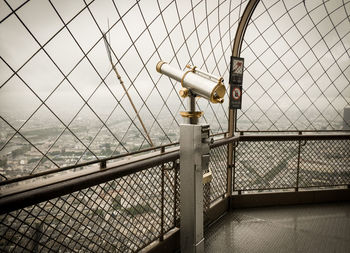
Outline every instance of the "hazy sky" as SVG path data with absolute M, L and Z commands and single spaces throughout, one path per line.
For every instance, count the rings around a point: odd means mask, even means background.
M 174 114 L 181 104 L 169 79 L 160 76 L 154 69 L 160 58 L 182 69 L 189 61 L 214 75 L 222 75 L 228 80 L 228 64 L 238 19 L 247 2 L 240 5 L 239 1 L 219 1 L 219 8 L 217 1 L 169 1 L 143 0 L 138 3 L 131 1 L 95 0 L 86 7 L 90 1 L 55 0 L 50 2 L 46 0 L 31 0 L 15 12 L 21 21 L 14 14 L 7 16 L 11 11 L 5 2 L 0 0 L 0 19 L 6 18 L 0 25 L 0 82 L 0 115 L 7 119 L 12 116 L 26 119 L 41 103 L 32 90 L 67 123 L 72 118 L 88 99 L 91 106 L 99 114 L 108 114 L 124 94 L 114 73 L 106 76 L 111 69 L 99 28 L 106 32 L 108 25 L 112 28 L 109 34 L 112 49 L 120 63 L 116 66 L 127 86 L 133 85 L 129 92 L 139 109 L 142 104 L 141 99 L 147 99 L 147 106 L 157 115 L 163 102 L 160 96 L 167 100 Z M 286 0 L 282 1 L 261 1 L 247 30 L 242 55 L 245 59 L 244 87 L 246 94 L 243 99 L 243 109 L 247 114 L 259 107 L 268 110 L 276 109 L 272 101 L 277 101 L 277 106 L 286 110 L 294 104 L 304 109 L 314 105 L 323 111 L 333 107 L 340 109 L 350 102 L 350 60 L 349 56 L 350 40 L 350 1 L 306 1 L 306 9 L 301 1 Z M 228 104 L 227 100 L 223 105 L 214 107 L 218 114 L 225 115 Z M 24 1 L 7 1 L 14 10 Z M 129 103 L 125 97 L 120 103 L 130 111 Z M 10 78 L 13 73 L 5 63 L 20 75 Z M 206 102 L 201 101 L 202 107 L 207 108 Z M 158 91 L 153 90 L 156 82 Z M 32 36 L 21 22 L 27 26 Z M 107 85 L 101 83 L 104 78 Z M 54 94 L 47 98 L 54 89 Z M 49 111 L 43 107 L 42 111 Z

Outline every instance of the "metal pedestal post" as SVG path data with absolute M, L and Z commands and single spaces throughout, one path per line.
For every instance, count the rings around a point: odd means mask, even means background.
M 195 120 L 195 122 L 188 120 L 188 124 L 181 124 L 180 127 L 180 217 L 181 227 L 180 234 L 181 252 L 183 253 L 192 252 L 204 252 L 203 219 L 203 170 L 208 169 L 209 157 L 209 125 L 197 125 Z M 194 111 L 194 98 L 190 98 L 190 111 Z

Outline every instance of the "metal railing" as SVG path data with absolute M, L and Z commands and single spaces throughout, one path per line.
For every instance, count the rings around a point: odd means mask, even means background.
M 314 135 L 302 135 L 301 133 L 298 135 L 279 135 L 241 136 L 239 143 L 235 150 L 235 160 L 233 186 L 233 191 L 270 190 L 295 188 L 296 192 L 299 188 L 320 187 L 325 187 L 347 185 L 350 183 L 350 142 L 348 134 Z
M 179 153 L 177 149 L 162 148 L 159 154 L 127 160 L 118 164 L 108 163 L 105 168 L 88 171 L 83 174 L 71 173 L 69 178 L 49 180 L 44 184 L 34 183 L 30 186 L 17 185 L 14 190 L 6 189 L 0 194 L 0 251 L 13 252 L 21 251 L 30 252 L 47 252 L 52 251 L 133 252 L 144 248 L 156 240 L 163 240 L 166 233 L 179 225 Z M 213 174 L 213 180 L 205 186 L 205 211 L 218 200 L 224 198 L 227 193 L 227 143 L 235 142 L 234 155 L 232 190 L 242 192 L 256 190 L 297 189 L 311 187 L 326 187 L 350 184 L 350 134 L 319 135 L 247 135 L 217 140 L 211 147 L 210 167 Z
M 162 235 L 174 227 L 178 216 L 177 189 L 178 167 L 176 162 L 179 156 L 178 152 L 170 152 L 159 156 L 120 165 L 93 173 L 48 185 L 34 187 L 28 190 L 23 191 L 19 189 L 13 194 L 9 193 L 1 198 L 1 227 L 0 231 L 1 237 L 0 249 L 13 252 L 20 251 L 38 252 L 61 251 L 77 251 L 108 252 L 117 250 L 119 252 L 129 252 L 138 251 L 156 239 L 162 239 Z

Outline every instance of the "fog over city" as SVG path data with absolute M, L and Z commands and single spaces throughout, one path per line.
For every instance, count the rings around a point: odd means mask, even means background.
M 178 141 L 178 129 L 182 119 L 178 112 L 185 110 L 186 102 L 177 94 L 181 85 L 156 72 L 155 67 L 158 60 L 163 60 L 182 70 L 189 63 L 217 76 L 224 76 L 227 91 L 230 58 L 236 29 L 246 3 L 233 3 L 229 1 L 181 1 L 117 1 L 105 0 L 87 1 L 33 0 L 28 2 L 16 1 L 0 1 L 0 96 L 1 158 L 7 166 L 22 166 L 18 173 L 35 168 L 45 169 L 142 149 L 151 146 L 146 135 L 157 145 Z M 350 101 L 350 43 L 349 24 L 350 1 L 263 1 L 258 5 L 245 34 L 241 55 L 245 60 L 244 66 L 242 110 L 238 110 L 237 131 L 275 130 L 342 130 L 344 125 L 343 114 Z M 204 99 L 197 99 L 198 108 L 205 112 L 201 122 L 209 122 L 213 134 L 227 132 L 228 108 L 228 95 L 223 104 L 210 104 Z M 112 59 L 146 128 L 147 134 L 143 129 L 108 59 L 105 43 L 101 37 L 105 32 L 112 51 Z M 16 149 L 19 155 L 11 155 Z M 67 159 L 61 159 L 64 153 Z

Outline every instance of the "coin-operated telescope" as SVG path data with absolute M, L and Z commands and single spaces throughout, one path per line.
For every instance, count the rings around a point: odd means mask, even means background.
M 200 70 L 195 67 L 188 65 L 184 71 L 173 67 L 162 61 L 157 64 L 156 69 L 159 73 L 164 74 L 173 79 L 181 83 L 180 96 L 184 98 L 188 97 L 189 105 L 188 111 L 179 113 L 188 121 L 184 124 L 180 124 L 180 191 L 186 194 L 180 194 L 180 209 L 181 231 L 180 236 L 181 252 L 186 253 L 197 253 L 204 252 L 203 221 L 203 183 L 209 183 L 211 179 L 211 173 L 209 165 L 210 153 L 210 144 L 212 140 L 209 136 L 210 132 L 210 128 L 208 124 L 203 125 L 197 124 L 199 117 L 204 113 L 195 111 L 195 97 L 202 97 L 213 103 L 223 103 L 223 98 L 226 92 L 222 77 L 217 77 L 209 73 Z
M 194 107 L 195 105 L 195 101 L 194 99 L 196 96 L 204 98 L 213 103 L 223 103 L 224 99 L 223 98 L 226 92 L 226 89 L 223 83 L 223 77 L 217 77 L 211 74 L 198 69 L 194 66 L 187 65 L 185 71 L 170 66 L 167 62 L 160 61 L 156 66 L 156 70 L 160 73 L 165 75 L 175 80 L 180 82 L 182 87 L 179 92 L 180 96 L 184 98 L 189 97 L 189 111 L 185 112 L 179 112 L 183 117 L 191 119 L 189 123 L 196 124 L 198 119 L 204 112 L 196 112 Z

